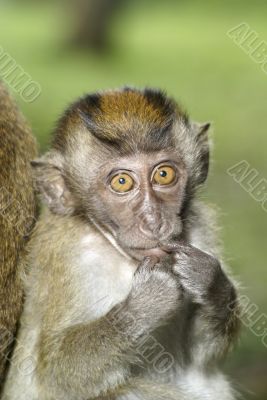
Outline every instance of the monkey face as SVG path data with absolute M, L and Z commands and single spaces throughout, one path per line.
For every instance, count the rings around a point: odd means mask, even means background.
M 161 255 L 163 253 L 160 249 L 161 245 L 180 235 L 182 231 L 182 222 L 180 212 L 183 204 L 187 179 L 187 173 L 183 162 L 177 160 L 177 155 L 172 149 L 148 154 L 140 153 L 123 157 L 110 159 L 99 167 L 95 166 L 91 173 L 94 177 L 90 184 L 88 200 L 83 196 L 85 202 L 84 209 L 89 219 L 93 220 L 98 226 L 112 234 L 118 244 L 126 252 L 135 258 L 140 259 L 149 254 Z

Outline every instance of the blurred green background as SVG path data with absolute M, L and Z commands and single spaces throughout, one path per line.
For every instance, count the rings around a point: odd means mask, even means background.
M 227 169 L 241 160 L 245 160 L 259 172 L 259 177 L 267 179 L 267 76 L 253 60 L 228 37 L 227 31 L 242 22 L 247 22 L 263 41 L 267 40 L 267 3 L 263 1 L 159 1 L 117 0 L 110 9 L 97 10 L 93 0 L 61 1 L 0 0 L 0 46 L 13 57 L 34 80 L 41 84 L 42 90 L 40 97 L 32 103 L 26 103 L 17 95 L 19 103 L 32 125 L 42 151 L 48 146 L 50 133 L 57 118 L 67 104 L 85 92 L 129 84 L 140 86 L 148 85 L 164 88 L 187 108 L 193 118 L 200 121 L 212 120 L 214 129 L 213 165 L 204 199 L 219 206 L 222 235 L 225 245 L 225 257 L 242 283 L 243 291 L 259 308 L 258 314 L 267 313 L 266 284 L 267 280 L 266 257 L 267 214 L 258 203 L 227 174 Z M 225 365 L 226 370 L 238 389 L 246 399 L 267 400 L 267 350 L 257 336 L 249 329 L 244 328 L 241 340 Z

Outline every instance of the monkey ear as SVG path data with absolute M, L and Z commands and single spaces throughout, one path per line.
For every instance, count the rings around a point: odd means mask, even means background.
M 198 150 L 197 159 L 196 171 L 197 175 L 197 184 L 203 184 L 207 178 L 208 173 L 209 169 L 209 137 L 208 132 L 211 125 L 211 122 L 201 123 L 193 122 L 193 126 L 194 136 L 197 143 L 197 152 Z
M 48 154 L 47 155 L 38 159 L 31 161 L 34 179 L 36 184 L 37 190 L 41 195 L 44 202 L 49 208 L 53 212 L 57 214 L 71 214 L 74 209 L 74 203 L 72 195 L 68 189 L 61 169 L 58 162 L 55 164 Z

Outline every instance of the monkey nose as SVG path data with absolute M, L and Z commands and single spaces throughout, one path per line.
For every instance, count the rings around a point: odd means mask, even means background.
M 161 220 L 156 220 L 150 219 L 152 220 L 145 220 L 141 221 L 140 226 L 140 231 L 146 236 L 151 239 L 155 239 L 158 240 L 162 234 L 165 229 L 164 230 L 164 225 Z
M 152 227 L 147 224 L 140 224 L 140 226 L 139 227 L 142 234 L 150 239 L 154 239 L 155 237 L 154 231 L 153 227 Z

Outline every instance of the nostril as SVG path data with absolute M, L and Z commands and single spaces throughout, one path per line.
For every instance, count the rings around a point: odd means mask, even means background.
M 140 231 L 147 236 L 154 239 L 158 239 L 162 234 L 165 230 L 165 228 L 164 224 L 160 221 L 156 221 L 154 217 L 153 219 L 147 220 L 142 220 L 139 227 L 140 227 Z
M 139 227 L 141 232 L 148 237 L 152 239 L 158 239 L 164 234 L 167 229 L 165 221 L 162 217 L 161 213 L 160 213 L 158 208 L 147 207 L 141 211 L 143 212 L 139 214 Z
M 139 227 L 141 232 L 146 236 L 150 238 L 154 238 L 155 237 L 154 230 L 153 226 L 150 226 L 152 225 L 144 221 L 141 221 L 140 225 Z
M 171 235 L 173 231 L 173 226 L 170 222 L 166 221 L 161 225 L 161 228 L 159 232 L 160 239 L 163 240 L 170 236 L 172 236 Z

